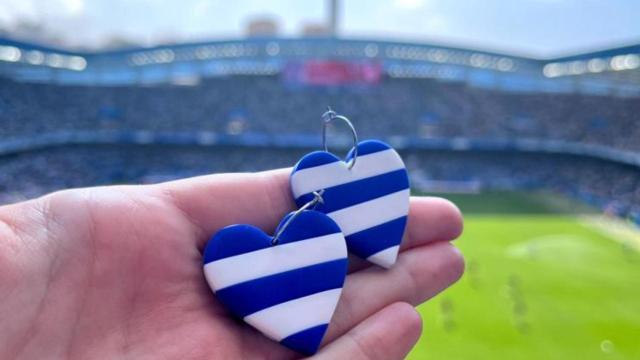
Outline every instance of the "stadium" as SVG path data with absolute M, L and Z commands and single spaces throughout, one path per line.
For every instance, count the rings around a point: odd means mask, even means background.
M 640 281 L 636 275 L 640 265 L 640 44 L 551 58 L 532 58 L 491 51 L 417 42 L 323 36 L 290 37 L 264 36 L 85 52 L 5 38 L 0 38 L 0 204 L 14 203 L 61 189 L 109 184 L 150 183 L 210 173 L 256 171 L 291 166 L 304 154 L 321 148 L 321 115 L 328 106 L 351 119 L 361 139 L 378 138 L 397 148 L 408 166 L 413 193 L 442 195 L 458 204 L 465 216 L 465 232 L 458 244 L 467 258 L 467 272 L 459 283 L 420 308 L 425 322 L 425 335 L 410 355 L 409 359 L 544 358 L 638 358 Z M 339 124 L 330 129 L 330 146 L 336 154 L 345 154 L 352 142 L 348 130 Z

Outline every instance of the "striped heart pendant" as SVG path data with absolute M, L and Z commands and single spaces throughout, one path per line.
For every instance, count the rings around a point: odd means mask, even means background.
M 353 158 L 353 149 L 347 156 L 346 162 L 326 151 L 317 151 L 306 155 L 295 165 L 290 178 L 291 188 L 296 202 L 299 206 L 309 201 L 313 196 L 312 192 L 324 189 L 324 203 L 316 206 L 314 210 L 325 213 L 339 225 L 346 239 L 349 252 L 387 269 L 395 263 L 406 225 L 410 193 L 408 175 L 404 164 L 398 153 L 388 145 L 376 140 L 367 140 L 357 144 L 357 158 L 351 169 L 347 163 Z
M 219 230 L 207 243 L 204 253 L 204 272 L 206 280 L 220 302 L 226 306 L 232 313 L 254 327 L 268 337 L 298 352 L 309 355 L 317 351 L 339 300 L 347 270 L 347 251 L 344 237 L 337 224 L 323 213 L 305 210 L 297 213 L 291 222 L 287 222 L 292 213 L 282 220 L 279 229 L 286 223 L 281 232 L 277 230 L 278 240 L 277 246 L 272 244 L 273 238 L 252 225 L 232 225 Z

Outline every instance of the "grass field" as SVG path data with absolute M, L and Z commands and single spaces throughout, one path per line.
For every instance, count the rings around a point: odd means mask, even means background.
M 423 336 L 408 359 L 640 359 L 640 254 L 638 250 L 639 236 L 637 231 L 607 231 L 610 220 L 598 223 L 592 210 L 555 196 L 514 193 L 494 193 L 478 195 L 443 195 L 459 204 L 465 215 L 465 232 L 457 243 L 467 259 L 467 272 L 457 284 L 419 308 L 424 320 Z

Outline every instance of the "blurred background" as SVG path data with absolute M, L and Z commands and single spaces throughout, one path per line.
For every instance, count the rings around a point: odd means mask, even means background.
M 400 151 L 410 172 L 413 193 L 443 196 L 456 202 L 466 215 L 466 230 L 458 244 L 467 258 L 467 272 L 458 284 L 419 308 L 426 324 L 423 336 L 409 359 L 639 359 L 640 351 L 640 69 L 640 2 L 629 0 L 507 0 L 465 1 L 405 0 L 224 1 L 74 0 L 0 0 L 0 204 L 12 203 L 64 188 L 121 183 L 151 183 L 194 175 L 292 166 L 304 153 L 321 148 L 321 115 L 328 106 L 351 119 L 361 138 L 383 139 Z M 341 156 L 352 145 L 349 130 L 340 124 L 330 130 L 331 148 Z

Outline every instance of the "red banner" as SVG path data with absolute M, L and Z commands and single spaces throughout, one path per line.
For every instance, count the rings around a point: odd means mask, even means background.
M 382 73 L 382 68 L 379 63 L 371 62 L 346 62 L 323 60 L 312 60 L 304 62 L 291 62 L 285 67 L 284 76 L 286 82 L 297 83 L 312 85 L 328 86 L 348 84 L 375 84 L 380 81 Z

